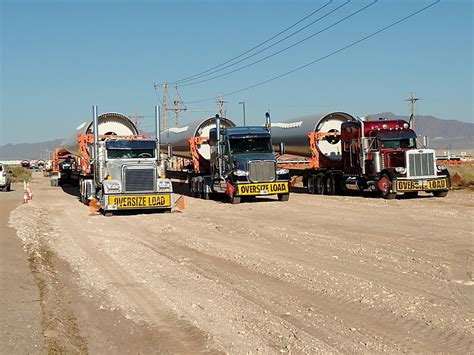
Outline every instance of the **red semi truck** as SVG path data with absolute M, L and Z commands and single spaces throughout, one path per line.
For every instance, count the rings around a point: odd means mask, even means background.
M 325 115 L 309 116 L 272 126 L 273 141 L 284 149 L 287 144 L 291 154 L 308 158 L 304 162 L 279 160 L 279 166 L 289 168 L 291 175 L 303 176 L 303 183 L 310 193 L 331 195 L 351 191 L 377 191 L 382 198 L 393 199 L 400 193 L 414 197 L 421 191 L 430 192 L 436 197 L 445 197 L 450 187 L 450 177 L 446 166 L 436 164 L 436 158 L 434 149 L 420 148 L 417 142 L 417 136 L 406 121 L 364 118 L 356 118 L 343 112 L 336 112 Z M 301 134 L 306 125 L 306 138 Z M 312 127 L 304 124 L 308 121 L 312 122 Z

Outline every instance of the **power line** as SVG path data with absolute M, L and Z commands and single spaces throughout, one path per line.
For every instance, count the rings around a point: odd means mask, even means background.
M 208 70 L 207 74 L 199 75 L 195 75 L 194 79 L 190 78 L 181 80 L 180 83 L 183 83 L 199 79 L 213 74 L 219 72 L 236 65 L 261 53 L 271 48 L 293 36 L 323 19 L 350 3 L 350 0 L 346 0 L 346 2 L 340 5 L 331 11 L 327 13 L 313 21 L 301 28 L 293 32 L 281 39 L 268 46 L 267 46 L 260 50 L 233 63 L 222 67 L 222 68 L 212 71 Z M 221 66 L 225 64 L 219 65 Z M 242 55 L 238 56 L 241 57 Z M 237 59 L 238 57 L 234 58 Z
M 374 5 L 379 0 L 373 0 L 371 3 L 365 6 L 345 17 L 340 20 L 305 38 L 291 45 L 258 60 L 238 68 L 216 76 L 210 78 L 197 81 L 182 85 L 180 87 L 184 87 L 201 83 L 216 79 L 236 72 L 242 70 L 259 63 L 281 53 L 302 43 L 318 35 L 348 19 L 365 10 L 369 7 Z
M 298 21 L 275 35 L 255 46 L 247 50 L 239 55 L 228 60 L 220 64 L 197 74 L 180 79 L 173 82 L 175 84 L 180 82 L 187 81 L 194 78 L 227 64 L 233 61 L 258 48 L 276 38 L 282 34 L 286 32 L 297 25 L 318 12 L 333 2 L 333 0 L 331 0 L 319 8 L 309 14 Z
M 425 11 L 429 8 L 439 3 L 442 0 L 436 0 L 436 1 L 394 22 L 368 35 L 341 48 L 326 55 L 282 74 L 261 82 L 252 85 L 238 90 L 233 91 L 224 95 L 224 96 L 228 96 L 248 90 L 265 84 L 286 76 L 305 68 L 330 57 L 350 48 L 375 36 L 385 31 L 390 28 L 395 26 L 420 13 Z M 191 101 L 186 102 L 189 104 L 194 103 L 198 103 L 215 100 L 220 97 L 212 97 L 206 99 Z

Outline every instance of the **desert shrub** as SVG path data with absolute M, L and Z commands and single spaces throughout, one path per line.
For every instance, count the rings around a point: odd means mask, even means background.
M 31 179 L 32 174 L 30 169 L 25 168 L 18 166 L 7 166 L 6 169 L 7 170 L 12 172 L 12 182 L 17 182 L 30 181 Z
M 465 188 L 474 189 L 474 164 L 465 164 L 461 165 L 452 165 L 448 166 L 448 170 L 450 174 L 453 187 L 456 188 Z

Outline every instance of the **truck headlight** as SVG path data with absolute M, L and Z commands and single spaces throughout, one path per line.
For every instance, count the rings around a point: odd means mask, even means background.
M 236 170 L 232 173 L 236 176 L 242 177 L 244 176 L 248 176 L 249 173 L 247 171 L 241 170 L 237 169 L 239 170 Z
M 279 175 L 284 175 L 289 173 L 289 170 L 285 168 L 279 168 L 281 169 L 277 169 L 276 174 Z
M 172 189 L 172 184 L 170 180 L 158 180 L 157 185 L 159 190 L 162 191 L 171 191 Z
M 397 173 L 404 174 L 406 173 L 406 168 L 404 167 L 396 167 L 395 170 Z
M 447 166 L 445 165 L 437 165 L 436 168 L 437 166 L 437 171 L 440 172 L 446 170 L 447 170 Z
M 119 192 L 121 191 L 121 187 L 119 182 L 104 181 L 104 186 L 106 190 L 106 192 Z

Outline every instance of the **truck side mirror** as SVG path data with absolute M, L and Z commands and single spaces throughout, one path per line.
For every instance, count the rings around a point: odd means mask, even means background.
M 280 142 L 279 147 L 279 153 L 280 155 L 284 155 L 285 153 L 285 144 L 284 142 Z

